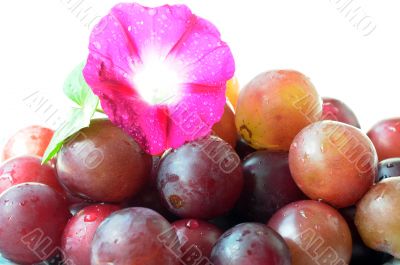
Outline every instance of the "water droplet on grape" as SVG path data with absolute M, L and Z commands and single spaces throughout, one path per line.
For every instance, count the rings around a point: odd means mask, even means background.
M 39 201 L 40 200 L 39 197 L 35 196 L 31 198 L 31 202 L 35 203 Z
M 307 217 L 304 211 L 302 210 L 298 212 L 300 213 L 300 214 L 303 218 L 307 219 Z
M 195 220 L 190 220 L 186 223 L 186 227 L 190 229 L 195 229 L 199 228 L 200 224 Z
M 93 221 L 97 220 L 97 216 L 95 215 L 89 215 L 91 214 L 87 215 L 84 217 L 84 222 L 95 222 Z

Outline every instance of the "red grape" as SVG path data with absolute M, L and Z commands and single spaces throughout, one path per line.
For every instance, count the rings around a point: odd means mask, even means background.
M 355 127 L 360 128 L 360 125 L 356 116 L 354 113 L 347 105 L 340 101 L 336 99 L 330 98 L 323 98 L 323 120 L 330 120 L 337 121 L 351 125 Z
M 400 118 L 396 118 L 392 119 L 385 120 L 380 122 L 374 126 L 372 128 L 368 133 L 369 137 L 373 143 L 378 153 L 379 161 L 390 158 L 400 157 Z
M 50 129 L 44 127 L 38 126 L 30 126 L 20 130 L 16 133 L 9 139 L 4 148 L 3 153 L 3 161 L 16 156 L 27 155 L 33 155 L 37 156 L 42 157 L 52 137 L 53 137 L 54 131 Z
M 59 249 L 62 232 L 70 216 L 66 199 L 59 193 L 55 191 L 50 187 L 44 184 L 34 183 L 24 183 L 12 187 L 3 192 L 0 197 L 0 252 L 6 258 L 18 263 L 29 264 L 45 260 L 54 255 Z
M 361 237 L 366 245 L 370 248 L 390 254 L 400 259 L 400 210 L 399 206 L 400 202 L 400 177 L 393 177 L 384 180 L 376 184 L 362 199 L 358 204 L 356 213 L 355 222 Z
M 390 159 L 386 159 L 382 161 L 378 164 L 378 174 L 376 178 L 377 182 L 387 178 L 393 177 L 400 176 L 400 158 L 392 158 Z
M 254 78 L 251 82 L 240 91 L 235 117 L 236 127 L 239 133 L 253 148 L 288 151 L 293 138 L 305 127 L 313 122 L 320 120 L 322 115 L 322 101 L 313 85 L 308 78 L 299 72 L 288 70 L 280 70 L 263 73 Z
M 92 121 L 90 127 L 80 131 L 77 136 L 65 145 L 60 152 L 56 166 L 60 181 L 70 192 L 81 197 L 97 201 L 110 202 L 120 202 L 136 194 L 145 185 L 150 173 L 151 167 L 151 157 L 143 152 L 135 141 L 127 135 L 120 129 L 107 120 L 98 119 Z
M 92 242 L 91 259 L 91 264 L 104 264 L 123 265 L 127 264 L 148 265 L 180 265 L 179 260 L 171 248 L 180 247 L 177 236 L 172 226 L 160 215 L 150 209 L 142 208 L 128 208 L 115 212 L 108 217 L 98 228 Z
M 302 130 L 295 138 L 290 149 L 289 156 L 289 164 L 292 175 L 295 181 L 302 191 L 309 197 L 313 199 L 321 199 L 326 202 L 340 208 L 351 206 L 357 202 L 369 189 L 373 185 L 377 169 L 377 157 L 376 152 L 372 143 L 365 134 L 355 127 L 342 123 L 334 121 L 322 121 L 313 124 Z
M 289 249 L 282 238 L 275 232 L 264 224 L 252 223 L 242 223 L 225 232 L 217 242 L 212 251 L 211 258 L 212 264 L 217 265 L 284 265 L 291 265 L 291 261 Z
M 59 192 L 64 193 L 64 191 L 58 181 L 55 169 L 47 164 L 41 164 L 41 160 L 39 157 L 31 156 L 22 156 L 18 157 L 15 157 L 4 162 L 0 167 L 0 193 L 10 187 L 14 185 L 23 183 L 28 182 L 36 182 L 46 184 L 50 186 Z
M 64 256 L 71 264 L 90 265 L 90 255 L 91 243 L 97 228 L 103 220 L 115 211 L 119 210 L 121 208 L 115 205 L 97 204 L 86 207 L 78 212 L 75 216 L 70 219 L 64 231 L 61 244 Z
M 294 182 L 289 169 L 288 160 L 288 154 L 283 152 L 257 151 L 247 156 L 242 163 L 245 183 L 237 208 L 240 215 L 247 221 L 255 221 L 265 223 L 277 210 L 291 202 L 305 199 L 304 195 L 299 189 Z
M 183 219 L 172 223 L 175 229 L 178 237 L 181 244 L 181 252 L 187 252 L 193 246 L 197 247 L 199 251 L 203 257 L 210 258 L 212 248 L 222 234 L 222 231 L 214 225 L 210 223 L 203 221 L 195 219 Z
M 291 203 L 280 210 L 271 218 L 268 225 L 273 229 L 279 233 L 285 240 L 291 251 L 293 265 L 310 265 L 331 264 L 344 265 L 349 263 L 352 251 L 352 241 L 349 228 L 343 217 L 333 208 L 323 203 L 309 200 Z
M 217 137 L 211 136 L 206 138 L 188 143 L 170 152 L 163 157 L 160 164 L 157 182 L 157 186 L 162 198 L 169 210 L 175 214 L 185 218 L 191 218 L 210 219 L 226 213 L 232 208 L 239 197 L 243 186 L 243 181 L 242 170 L 240 164 L 240 160 L 230 145 Z

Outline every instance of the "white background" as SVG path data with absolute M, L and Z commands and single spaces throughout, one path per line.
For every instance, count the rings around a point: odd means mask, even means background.
M 309 76 L 321 95 L 339 98 L 351 106 L 360 119 L 363 129 L 367 130 L 379 120 L 400 115 L 399 103 L 400 99 L 399 85 L 400 57 L 400 2 L 396 0 L 379 1 L 365 0 L 313 0 L 301 1 L 297 0 L 255 1 L 214 0 L 152 1 L 137 1 L 146 5 L 153 6 L 168 3 L 185 3 L 197 14 L 212 21 L 220 30 L 225 41 L 230 45 L 236 59 L 237 69 L 236 74 L 242 86 L 261 71 L 281 68 L 296 69 Z M 1 122 L 0 144 L 17 129 L 30 124 L 41 124 L 53 127 L 57 125 L 70 105 L 69 101 L 63 96 L 62 87 L 65 77 L 77 64 L 86 58 L 90 30 L 85 26 L 98 15 L 103 15 L 118 1 L 104 0 L 100 1 L 90 0 L 1 0 L 0 5 L 0 115 Z M 45 102 L 39 110 L 30 100 L 35 92 L 37 100 Z M 77 13 L 89 9 L 88 16 L 84 19 Z M 71 9 L 77 1 L 82 1 L 81 6 L 75 11 Z M 372 24 L 367 30 L 362 29 L 369 20 Z M 365 36 L 373 26 L 377 27 L 371 34 Z M 359 14 L 353 21 L 349 21 L 354 14 Z M 347 1 L 348 5 L 344 10 L 340 9 Z

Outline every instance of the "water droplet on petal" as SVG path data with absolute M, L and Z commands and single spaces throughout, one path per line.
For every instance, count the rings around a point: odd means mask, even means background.
M 157 14 L 157 10 L 155 9 L 149 9 L 148 12 L 149 15 L 152 16 L 156 15 Z

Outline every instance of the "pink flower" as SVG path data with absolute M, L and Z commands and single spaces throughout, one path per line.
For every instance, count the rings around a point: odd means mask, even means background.
M 159 154 L 171 147 L 176 148 L 187 141 L 191 141 L 209 134 L 213 125 L 220 120 L 224 110 L 226 82 L 232 77 L 235 69 L 233 57 L 229 48 L 220 38 L 220 34 L 214 25 L 204 19 L 197 17 L 185 5 L 165 6 L 154 8 L 144 7 L 138 4 L 119 4 L 95 26 L 90 38 L 89 55 L 83 74 L 88 84 L 99 98 L 105 112 L 113 123 L 119 126 L 136 140 L 148 153 Z

